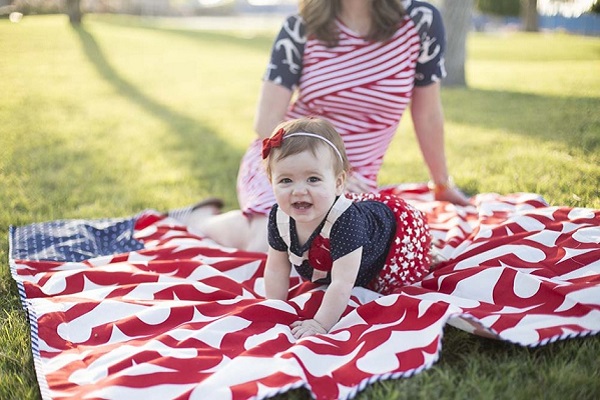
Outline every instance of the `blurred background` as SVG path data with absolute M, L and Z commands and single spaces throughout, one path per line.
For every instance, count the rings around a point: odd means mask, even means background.
M 279 15 L 293 13 L 297 7 L 297 0 L 0 0 L 0 18 L 21 19 L 24 15 L 37 14 L 64 13 L 69 14 L 72 23 L 79 23 L 86 13 L 108 13 L 158 17 L 238 16 L 243 15 L 275 14 Z M 447 4 L 450 8 L 455 5 L 463 7 L 466 3 L 471 10 L 471 29 L 478 31 L 489 31 L 506 29 L 531 31 L 560 30 L 572 33 L 595 36 L 600 35 L 600 0 L 440 0 L 431 2 L 442 8 Z

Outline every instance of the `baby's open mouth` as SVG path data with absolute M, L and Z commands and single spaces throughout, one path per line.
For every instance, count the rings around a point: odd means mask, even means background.
M 312 204 L 307 202 L 296 202 L 291 205 L 294 207 L 294 208 L 302 210 L 306 209 L 312 206 Z

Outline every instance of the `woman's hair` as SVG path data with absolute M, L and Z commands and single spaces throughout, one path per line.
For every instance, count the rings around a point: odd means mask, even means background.
M 324 146 L 330 152 L 334 165 L 334 170 L 336 175 L 344 172 L 349 172 L 351 168 L 345 150 L 344 142 L 339 134 L 331 123 L 323 119 L 310 117 L 291 120 L 282 123 L 277 126 L 274 131 L 275 133 L 282 129 L 285 133 L 280 147 L 275 148 L 270 151 L 269 155 L 265 160 L 265 166 L 268 178 L 271 178 L 271 163 L 273 159 L 277 161 L 296 154 L 306 151 L 310 151 L 316 156 L 316 151 L 319 146 Z M 335 149 L 324 140 L 311 136 L 300 136 L 287 137 L 294 133 L 310 133 L 321 137 L 332 143 L 335 147 Z
M 313 36 L 324 42 L 329 46 L 335 46 L 338 41 L 338 30 L 336 26 L 335 21 L 341 10 L 341 0 L 300 0 L 299 5 L 299 11 L 306 25 L 306 32 L 308 37 Z M 363 0 L 370 4 L 370 11 L 372 22 L 370 31 L 365 39 L 371 41 L 384 41 L 392 37 L 397 30 L 403 20 L 406 13 L 402 5 L 401 0 Z

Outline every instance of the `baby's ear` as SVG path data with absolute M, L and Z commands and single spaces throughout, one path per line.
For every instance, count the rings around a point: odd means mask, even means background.
M 339 196 L 343 194 L 345 186 L 347 175 L 345 171 L 343 171 L 337 176 L 336 181 L 336 195 Z

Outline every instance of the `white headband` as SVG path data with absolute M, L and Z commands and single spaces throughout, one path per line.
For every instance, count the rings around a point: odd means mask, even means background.
M 342 163 L 343 163 L 343 158 L 341 153 L 337 147 L 329 140 L 326 138 L 316 134 L 307 132 L 297 132 L 293 133 L 284 135 L 284 139 L 296 136 L 304 136 L 317 138 L 323 141 L 329 145 L 335 152 Z

